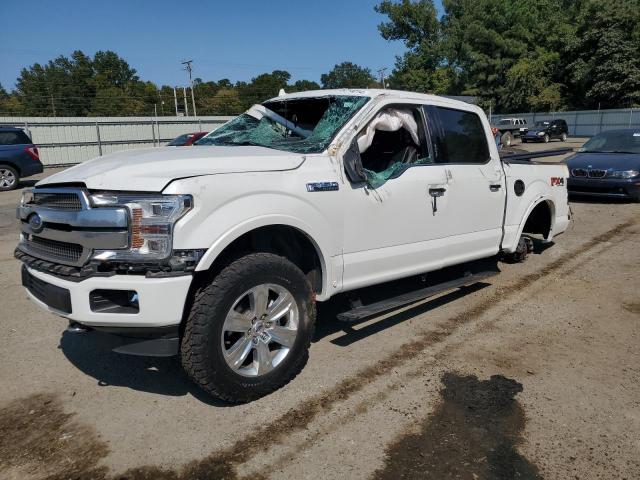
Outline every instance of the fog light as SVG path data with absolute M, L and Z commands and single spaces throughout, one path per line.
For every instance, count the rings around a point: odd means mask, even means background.
M 93 312 L 100 313 L 131 314 L 135 314 L 139 313 L 139 303 L 137 291 L 125 290 L 109 290 L 101 289 L 99 290 L 94 290 L 89 294 L 90 307 Z

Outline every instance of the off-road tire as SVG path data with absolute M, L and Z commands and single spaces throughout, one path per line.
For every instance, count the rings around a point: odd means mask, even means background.
M 186 319 L 180 347 L 180 357 L 182 366 L 190 378 L 205 391 L 211 395 L 230 403 L 246 403 L 268 394 L 287 384 L 302 370 L 308 359 L 308 352 L 315 327 L 315 303 L 311 286 L 304 274 L 298 267 L 285 258 L 271 253 L 252 253 L 231 262 L 212 279 L 203 283 L 195 292 L 191 308 Z M 241 375 L 230 368 L 223 357 L 221 338 L 224 321 L 235 300 L 247 290 L 264 283 L 278 284 L 286 288 L 295 298 L 299 312 L 298 333 L 293 346 L 284 360 L 271 371 L 261 376 L 249 377 Z
M 15 180 L 12 184 L 8 186 L 4 186 L 0 184 L 0 191 L 8 191 L 16 189 L 18 187 L 20 180 L 19 174 L 15 168 L 11 166 L 3 164 L 0 164 L 0 170 L 5 170 L 11 173 L 15 179 Z

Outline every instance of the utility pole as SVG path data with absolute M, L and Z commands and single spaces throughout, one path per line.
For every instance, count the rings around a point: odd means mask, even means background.
M 185 65 L 185 70 L 187 70 L 189 74 L 189 78 L 191 90 L 191 94 L 193 111 L 193 116 L 197 116 L 197 114 L 194 95 L 194 89 L 192 77 L 192 66 L 193 60 L 187 60 L 182 62 L 183 65 Z
M 380 69 L 379 68 L 378 72 L 380 76 L 380 81 L 383 89 L 386 89 L 387 87 L 385 81 L 385 73 L 388 68 L 385 67 Z
M 186 91 L 186 87 L 183 87 L 184 102 L 185 108 L 185 116 L 189 117 L 188 110 L 188 104 Z
M 177 88 L 173 87 L 174 98 L 175 110 L 175 114 L 177 118 L 178 116 L 178 105 L 176 89 Z

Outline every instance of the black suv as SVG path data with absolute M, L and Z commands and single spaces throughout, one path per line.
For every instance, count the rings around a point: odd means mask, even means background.
M 0 127 L 0 191 L 12 190 L 18 187 L 20 178 L 37 174 L 43 172 L 43 166 L 39 158 L 38 150 L 29 137 L 22 129 L 10 127 Z
M 553 120 L 537 121 L 534 126 L 527 130 L 525 134 L 522 137 L 522 142 L 525 143 L 531 141 L 533 142 L 538 141 L 546 143 L 555 138 L 559 139 L 563 142 L 567 140 L 568 132 L 568 126 L 566 121 L 561 119 L 555 119 Z

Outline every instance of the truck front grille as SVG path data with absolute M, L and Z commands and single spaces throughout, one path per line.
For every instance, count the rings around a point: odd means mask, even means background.
M 83 207 L 79 197 L 76 193 L 42 193 L 35 191 L 33 202 L 36 205 L 47 208 L 65 210 L 80 211 Z
M 25 243 L 30 252 L 38 256 L 42 256 L 44 258 L 65 262 L 75 263 L 79 261 L 83 252 L 83 248 L 81 245 L 42 238 L 33 235 L 25 241 Z

